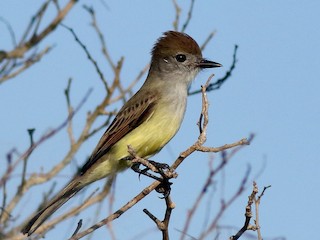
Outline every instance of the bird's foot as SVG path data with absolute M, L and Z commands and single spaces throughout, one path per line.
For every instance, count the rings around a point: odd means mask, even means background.
M 172 184 L 169 180 L 169 179 L 178 177 L 177 176 L 177 174 L 173 171 L 170 168 L 168 164 L 156 162 L 151 160 L 145 160 L 144 158 L 145 161 L 134 162 L 131 168 L 140 175 L 144 175 L 161 182 L 157 188 L 156 187 L 156 191 L 164 195 L 163 199 L 164 198 L 168 197 L 170 194 L 171 188 L 171 184 Z M 156 175 L 149 172 L 148 171 L 150 170 L 161 175 L 161 177 L 156 176 Z M 145 166 L 145 168 L 144 169 L 140 169 L 141 164 Z

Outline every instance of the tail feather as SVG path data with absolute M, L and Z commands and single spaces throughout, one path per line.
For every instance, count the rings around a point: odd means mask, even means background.
M 84 187 L 80 183 L 79 185 L 79 181 L 72 181 L 60 192 L 41 210 L 34 215 L 29 222 L 25 225 L 21 231 L 24 234 L 28 234 L 28 237 L 29 236 L 37 230 L 43 222 L 49 218 L 53 213 L 65 203 L 77 193 Z

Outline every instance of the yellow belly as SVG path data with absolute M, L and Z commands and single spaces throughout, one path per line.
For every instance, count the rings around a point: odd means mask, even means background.
M 127 146 L 131 145 L 139 157 L 147 158 L 155 154 L 162 149 L 163 146 L 169 142 L 179 129 L 181 122 L 181 117 L 166 113 L 163 113 L 163 111 L 156 111 L 153 115 L 138 127 L 132 131 L 112 147 L 111 151 L 113 152 L 116 159 L 120 159 L 124 157 L 128 156 L 128 151 Z
M 86 178 L 86 181 L 91 182 L 123 170 L 131 166 L 131 161 L 120 160 L 130 155 L 128 152 L 128 145 L 131 145 L 137 154 L 139 156 L 143 158 L 149 158 L 161 150 L 163 146 L 169 142 L 179 129 L 184 113 L 184 109 L 182 111 L 170 113 L 170 112 L 158 108 L 147 120 L 135 129 L 133 130 L 116 143 L 102 158 L 99 164 L 90 172 Z

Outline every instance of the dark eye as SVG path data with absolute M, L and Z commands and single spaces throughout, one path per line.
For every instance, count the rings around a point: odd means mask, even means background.
M 184 62 L 186 59 L 186 55 L 182 54 L 177 54 L 179 55 L 175 55 L 177 56 L 175 57 L 178 62 Z

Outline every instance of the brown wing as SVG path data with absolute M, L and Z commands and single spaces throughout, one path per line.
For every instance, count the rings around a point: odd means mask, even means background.
M 146 93 L 144 98 L 137 99 L 135 96 L 130 99 L 123 107 L 116 116 L 115 118 L 101 138 L 97 146 L 93 152 L 90 158 L 81 169 L 80 174 L 84 174 L 88 169 L 104 155 L 107 153 L 112 146 L 127 134 L 140 125 L 144 120 L 148 118 L 153 111 L 156 99 L 155 94 Z

